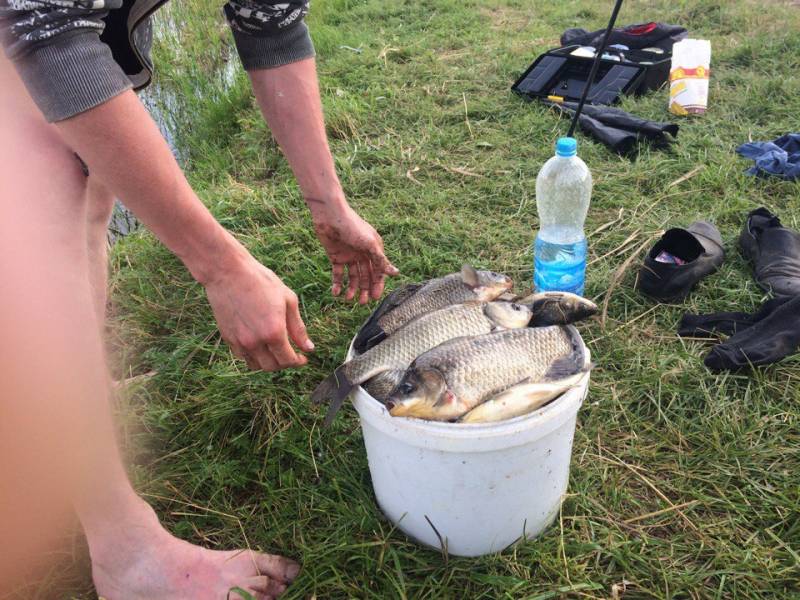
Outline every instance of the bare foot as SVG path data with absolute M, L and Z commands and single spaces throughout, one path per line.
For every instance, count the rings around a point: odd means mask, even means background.
M 106 600 L 241 600 L 248 597 L 236 592 L 236 588 L 242 589 L 257 600 L 271 600 L 278 597 L 299 573 L 300 565 L 283 557 L 247 551 L 212 551 L 178 539 L 163 529 L 151 508 L 143 502 L 136 518 L 127 524 L 118 521 L 108 527 L 86 529 L 92 560 L 93 577 L 98 596 Z

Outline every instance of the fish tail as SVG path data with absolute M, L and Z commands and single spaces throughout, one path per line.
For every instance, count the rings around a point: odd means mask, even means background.
M 583 358 L 574 351 L 571 355 L 560 358 L 553 362 L 547 371 L 544 377 L 545 381 L 556 381 L 569 378 L 584 370 Z
M 567 378 L 580 372 L 586 371 L 591 366 L 588 364 L 588 356 L 583 342 L 576 328 L 572 325 L 564 326 L 564 330 L 570 338 L 573 346 L 572 352 L 568 355 L 555 360 L 548 370 L 545 375 L 545 380 L 550 381 L 558 380 Z
M 354 386 L 347 376 L 345 368 L 346 365 L 342 365 L 318 385 L 312 394 L 311 399 L 314 404 L 321 404 L 327 402 L 330 404 L 329 409 L 324 422 L 325 426 L 329 425 L 342 405 L 345 399 L 350 393 Z

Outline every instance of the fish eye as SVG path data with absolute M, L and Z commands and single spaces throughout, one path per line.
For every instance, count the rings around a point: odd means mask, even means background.
M 520 306 L 516 304 L 512 304 L 512 306 L 513 310 L 518 311 L 520 310 Z

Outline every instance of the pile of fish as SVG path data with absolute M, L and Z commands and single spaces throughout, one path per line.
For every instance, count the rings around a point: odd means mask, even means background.
M 390 415 L 472 423 L 498 421 L 529 413 L 579 384 L 590 368 L 579 333 L 570 324 L 595 314 L 598 306 L 583 298 L 565 292 L 548 292 L 517 298 L 511 291 L 513 283 L 507 276 L 489 271 L 481 271 L 465 265 L 460 272 L 418 284 L 406 285 L 387 296 L 358 332 L 353 344 L 356 356 L 339 367 L 317 387 L 311 398 L 316 403 L 330 402 L 325 424 L 330 424 L 345 399 L 360 384 L 371 396 L 384 403 Z

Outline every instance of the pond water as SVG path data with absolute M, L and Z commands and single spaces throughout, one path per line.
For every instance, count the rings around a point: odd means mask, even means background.
M 179 165 L 186 166 L 189 155 L 188 148 L 183 147 L 179 141 L 178 129 L 182 120 L 186 118 L 185 111 L 179 95 L 165 82 L 158 77 L 158 65 L 156 65 L 153 81 L 146 89 L 139 93 L 139 97 L 160 129 Z M 167 4 L 154 15 L 153 23 L 154 43 L 167 42 L 173 47 L 180 49 L 180 42 L 177 36 L 183 25 L 176 20 L 175 12 L 171 9 L 171 5 Z M 138 219 L 117 199 L 108 230 L 108 238 L 110 245 L 139 227 Z M 221 67 L 213 77 L 216 84 L 213 88 L 224 93 L 233 86 L 240 66 L 236 54 L 229 47 Z M 203 89 L 197 89 L 195 95 L 202 98 L 206 95 Z

